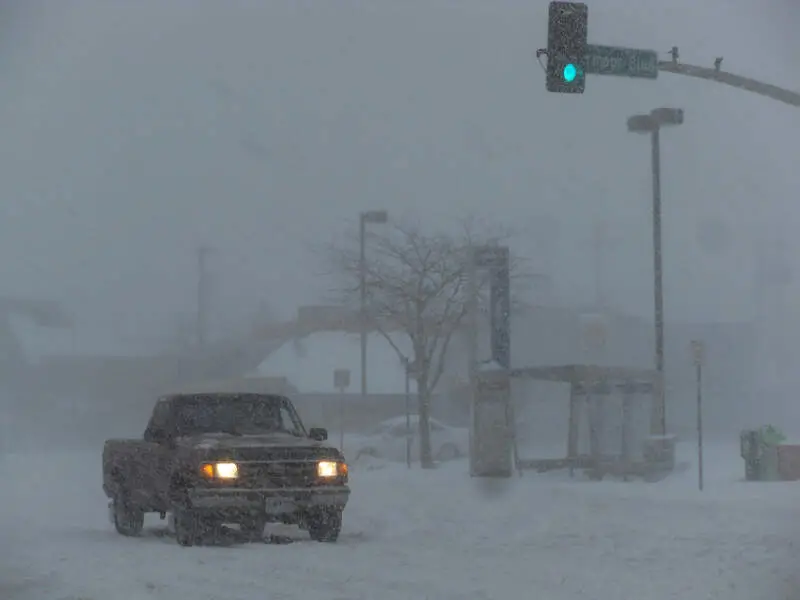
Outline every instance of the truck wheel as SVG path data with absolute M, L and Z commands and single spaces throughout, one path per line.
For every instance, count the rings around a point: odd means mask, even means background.
M 202 530 L 199 516 L 194 511 L 187 509 L 175 509 L 173 513 L 174 517 L 175 537 L 178 544 L 184 547 L 189 547 L 198 543 L 201 540 Z
M 138 507 L 133 504 L 128 494 L 123 491 L 119 491 L 115 496 L 112 502 L 113 518 L 115 528 L 118 533 L 125 536 L 136 536 L 140 535 L 143 529 L 144 521 L 144 512 Z
M 326 508 L 309 514 L 307 520 L 307 527 L 312 540 L 331 543 L 336 542 L 340 533 L 342 525 L 342 509 L 338 508 Z
M 243 535 L 248 539 L 252 541 L 255 541 L 263 539 L 264 531 L 266 524 L 266 519 L 263 517 L 251 517 L 240 523 L 240 529 Z

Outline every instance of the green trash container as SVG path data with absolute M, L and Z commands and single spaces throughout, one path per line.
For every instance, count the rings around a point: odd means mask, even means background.
M 780 480 L 778 469 L 778 454 L 777 447 L 786 440 L 786 436 L 777 428 L 771 425 L 765 425 L 760 430 L 760 434 L 762 447 L 761 468 L 761 481 L 776 481 Z
M 741 455 L 745 462 L 745 476 L 747 481 L 776 481 L 780 479 L 778 471 L 778 459 L 777 446 L 786 439 L 782 432 L 774 426 L 768 425 L 755 430 L 745 430 L 740 433 L 740 443 Z
M 776 481 L 780 480 L 778 469 L 778 457 L 777 446 L 773 445 L 765 445 L 762 451 L 762 454 L 760 462 L 760 481 Z

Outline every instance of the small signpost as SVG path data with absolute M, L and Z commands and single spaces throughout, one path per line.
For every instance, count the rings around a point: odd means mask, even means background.
M 405 401 L 406 423 L 406 462 L 409 469 L 411 468 L 412 444 L 411 415 L 411 406 L 410 383 L 411 378 L 416 376 L 414 362 L 403 356 L 403 363 L 405 371 Z
M 344 451 L 344 434 L 345 416 L 344 395 L 346 390 L 350 385 L 350 369 L 335 369 L 333 373 L 334 387 L 339 391 L 340 397 L 339 403 L 340 413 L 340 450 Z
M 700 341 L 694 340 L 691 342 L 692 356 L 696 371 L 697 403 L 697 424 L 698 446 L 698 482 L 699 490 L 703 492 L 704 482 L 703 455 L 703 436 L 702 413 L 702 368 L 704 360 L 704 344 Z
M 658 52 L 651 50 L 635 49 L 629 48 L 587 44 L 585 48 L 584 61 L 585 74 L 590 74 L 620 76 L 632 78 L 639 78 L 656 79 L 658 75 Z

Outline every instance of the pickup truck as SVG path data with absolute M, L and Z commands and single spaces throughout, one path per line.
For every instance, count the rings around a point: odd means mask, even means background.
M 142 532 L 145 512 L 159 513 L 162 520 L 171 513 L 177 542 L 184 547 L 200 544 L 225 524 L 235 524 L 250 538 L 261 538 L 267 522 L 295 524 L 308 531 L 312 540 L 335 543 L 341 530 L 343 511 L 349 498 L 348 468 L 339 450 L 326 444 L 328 432 L 320 427 L 306 430 L 290 399 L 280 395 L 247 393 L 172 394 L 158 399 L 142 439 L 112 439 L 105 442 L 103 452 L 103 490 L 109 499 L 109 517 L 119 534 L 134 537 Z

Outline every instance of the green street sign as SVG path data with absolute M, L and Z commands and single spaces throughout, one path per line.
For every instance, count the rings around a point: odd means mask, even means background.
M 585 73 L 590 74 L 620 76 L 636 78 L 646 78 L 655 79 L 658 75 L 658 55 L 656 51 L 587 44 L 585 48 L 584 61 Z

